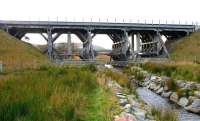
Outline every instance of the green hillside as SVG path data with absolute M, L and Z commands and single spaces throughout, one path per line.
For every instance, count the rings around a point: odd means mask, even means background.
M 31 68 L 37 66 L 38 64 L 42 64 L 48 62 L 47 56 L 46 58 L 38 49 L 37 49 L 30 44 L 26 43 L 15 38 L 6 33 L 1 30 L 0 31 L 0 61 L 2 61 L 4 65 L 4 66 L 7 70 L 14 69 L 28 68 L 31 67 Z
M 180 39 L 174 43 L 173 42 L 173 46 L 171 48 L 171 57 L 173 60 L 182 61 L 188 61 L 192 62 L 196 61 L 200 62 L 200 32 L 195 32 L 188 36 L 181 39 Z

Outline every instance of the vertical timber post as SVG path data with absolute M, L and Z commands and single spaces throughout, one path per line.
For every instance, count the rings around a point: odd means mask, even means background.
M 87 33 L 88 35 L 88 39 L 87 37 L 88 41 L 88 45 L 89 43 L 87 50 L 87 54 L 89 54 L 89 57 L 91 58 L 88 58 L 93 60 L 94 58 L 94 51 L 92 43 L 92 38 L 91 31 L 88 31 Z
M 132 33 L 131 38 L 131 47 L 133 54 L 132 55 L 132 59 L 134 59 L 135 53 L 135 45 L 134 40 L 135 42 L 134 33 Z
M 162 48 L 161 44 L 159 40 L 159 36 L 157 35 L 158 34 L 154 35 L 154 41 L 157 42 L 156 51 L 157 56 L 158 56 L 160 51 Z
M 47 40 L 48 54 L 50 60 L 52 61 L 53 59 L 53 43 L 52 32 L 51 28 L 48 28 L 47 30 L 47 34 L 48 38 L 47 39 L 49 40 Z
M 72 54 L 72 50 L 71 39 L 71 33 L 67 33 L 67 59 L 71 59 Z
M 137 33 L 136 36 L 136 53 L 137 55 L 140 51 L 141 53 L 141 46 L 140 37 L 140 33 Z

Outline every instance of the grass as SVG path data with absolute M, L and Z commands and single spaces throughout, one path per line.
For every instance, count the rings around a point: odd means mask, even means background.
M 172 110 L 168 109 L 164 109 L 160 110 L 162 109 L 153 108 L 152 107 L 151 112 L 154 117 L 156 121 L 178 121 L 178 117 L 176 112 Z
M 105 91 L 103 87 L 98 83 L 96 74 L 94 67 L 90 66 L 78 67 L 65 66 L 60 67 L 54 66 L 42 66 L 38 69 L 34 69 L 10 73 L 0 74 L 0 120 L 3 121 L 110 121 L 114 111 L 112 112 L 114 102 L 116 101 L 114 97 L 108 93 L 110 91 Z
M 142 68 L 153 73 L 161 75 L 170 77 L 174 79 L 177 79 L 189 81 L 195 81 L 200 83 L 200 65 L 196 64 L 193 64 L 189 63 L 191 64 L 174 63 L 164 63 L 160 64 L 152 63 L 146 63 L 142 65 Z
M 120 84 L 121 86 L 126 87 L 128 83 L 128 77 L 122 73 L 118 72 L 119 71 L 115 71 L 108 69 L 107 69 L 104 71 L 102 72 L 107 76 L 105 77 L 109 77 L 113 80 Z
M 28 68 L 33 68 L 39 65 L 41 65 L 45 63 L 48 63 L 48 59 L 37 49 L 31 45 L 22 41 L 19 40 L 0 30 L 0 61 L 2 61 L 4 65 L 4 70 L 9 71 L 10 71 Z
M 174 45 L 171 45 L 171 53 L 170 55 L 172 60 L 179 61 L 183 61 L 199 63 L 200 61 L 200 52 L 199 54 L 200 48 L 200 32 L 195 32 L 190 35 L 176 41 L 177 42 L 171 43 Z

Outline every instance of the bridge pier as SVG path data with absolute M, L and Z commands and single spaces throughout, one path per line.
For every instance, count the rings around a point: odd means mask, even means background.
M 122 31 L 119 33 L 108 34 L 109 36 L 113 41 L 114 42 L 112 48 L 111 56 L 113 60 L 122 61 L 124 61 L 128 60 L 128 56 L 130 56 L 130 44 L 128 38 L 128 33 L 126 31 Z
M 165 54 L 168 58 L 170 57 L 167 49 L 160 33 L 160 32 L 157 31 L 155 36 L 156 36 L 158 43 L 158 48 L 161 48 L 157 50 L 161 51 L 162 48 Z
M 47 50 L 44 51 L 47 52 L 48 56 L 51 61 L 56 57 L 53 56 L 55 56 L 57 52 L 55 50 L 53 46 L 54 43 L 61 34 L 62 33 L 58 33 L 53 37 L 52 29 L 50 28 L 48 28 L 47 31 L 47 37 L 43 34 L 41 32 L 41 36 L 47 41 Z
M 141 52 L 141 44 L 140 37 L 140 33 L 136 33 L 136 49 L 135 53 L 137 54 Z
M 94 38 L 95 34 L 92 35 L 91 31 L 87 30 L 88 31 L 84 34 L 80 34 L 83 36 L 78 38 L 82 38 L 83 44 L 83 48 L 80 53 L 80 55 L 81 59 L 86 60 L 91 60 L 95 59 L 95 54 L 96 56 L 92 43 L 92 39 Z M 80 36 L 79 34 L 78 36 Z
M 72 47 L 71 40 L 71 33 L 68 33 L 67 36 L 67 58 L 70 59 L 71 59 L 72 53 L 72 49 L 71 45 Z
M 48 52 L 47 50 L 49 58 L 51 60 L 53 60 L 53 42 L 52 33 L 51 29 L 47 29 L 47 37 L 48 35 L 47 40 L 47 48 Z

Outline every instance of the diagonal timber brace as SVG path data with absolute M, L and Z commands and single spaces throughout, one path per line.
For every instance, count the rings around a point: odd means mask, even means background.
M 160 50 L 163 48 L 164 51 L 168 58 L 170 57 L 170 56 L 164 42 L 163 41 L 161 34 L 160 34 L 157 30 L 156 35 L 158 38 L 158 47 L 159 45 L 161 49 Z

